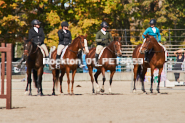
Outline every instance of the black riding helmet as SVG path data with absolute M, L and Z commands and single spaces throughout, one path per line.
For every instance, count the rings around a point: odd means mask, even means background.
M 103 21 L 101 24 L 101 27 L 108 28 L 109 27 L 107 22 Z
M 61 23 L 61 27 L 65 26 L 66 27 L 70 26 L 69 25 L 68 22 L 65 21 Z
M 39 20 L 35 19 L 33 20 L 32 20 L 31 24 L 32 26 L 36 25 L 40 25 L 41 23 Z
M 156 20 L 155 19 L 151 19 L 149 23 L 151 25 L 155 25 L 156 24 Z

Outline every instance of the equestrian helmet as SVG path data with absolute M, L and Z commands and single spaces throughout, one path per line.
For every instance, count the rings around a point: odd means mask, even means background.
M 65 21 L 61 23 L 61 27 L 65 26 L 66 27 L 70 26 L 69 25 L 68 22 Z
M 151 19 L 149 23 L 151 25 L 155 25 L 156 24 L 156 20 L 155 19 Z
M 101 24 L 101 27 L 108 28 L 109 27 L 107 22 L 103 21 Z
M 40 25 L 41 23 L 39 20 L 35 19 L 33 20 L 32 20 L 31 24 L 32 26 L 36 25 Z

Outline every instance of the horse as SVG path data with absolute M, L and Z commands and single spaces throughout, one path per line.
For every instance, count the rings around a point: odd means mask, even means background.
M 146 92 L 144 86 L 144 80 L 147 69 L 147 68 L 151 68 L 151 85 L 150 92 L 153 93 L 153 77 L 154 69 L 157 68 L 159 69 L 158 78 L 157 92 L 160 93 L 160 89 L 159 87 L 160 83 L 161 73 L 163 69 L 163 66 L 165 62 L 165 53 L 163 47 L 159 45 L 157 41 L 153 36 L 145 35 L 146 40 L 143 44 L 142 48 L 141 49 L 141 44 L 136 47 L 133 52 L 132 58 L 143 58 L 144 60 L 144 53 L 147 51 L 151 52 L 150 53 L 150 55 L 148 55 L 149 60 L 150 59 L 149 63 L 142 62 L 144 63 L 141 65 L 135 64 L 133 69 L 134 73 L 134 85 L 133 89 L 134 93 L 136 90 L 136 86 L 135 85 L 137 76 L 138 77 L 139 77 L 141 81 L 142 85 L 142 90 L 144 93 Z
M 97 88 L 96 93 L 100 93 L 100 90 L 103 94 L 104 90 L 104 83 L 106 80 L 105 76 L 105 72 L 106 70 L 110 70 L 111 74 L 110 75 L 110 84 L 109 93 L 111 93 L 111 87 L 113 76 L 116 70 L 117 62 L 116 60 L 117 56 L 121 56 L 122 55 L 121 50 L 121 41 L 120 43 L 121 38 L 118 38 L 120 39 L 116 41 L 114 37 L 114 41 L 113 41 L 106 47 L 105 48 L 99 60 L 99 64 L 101 64 L 101 66 L 95 66 L 95 54 L 96 49 L 95 47 L 90 49 L 89 52 L 90 53 L 86 55 L 86 59 L 87 65 L 89 72 L 90 78 L 91 76 L 92 88 L 92 93 L 95 93 L 94 86 L 94 79 L 95 77 L 95 80 L 97 84 Z M 97 80 L 101 72 L 103 76 L 103 84 L 101 90 Z M 95 74 L 93 79 L 92 71 L 94 67 L 98 70 L 97 71 Z M 90 59 L 90 63 L 88 63 L 89 61 Z M 111 63 L 111 64 L 109 63 L 110 61 Z M 94 60 L 92 60 L 93 58 Z
M 27 94 L 28 90 L 28 85 L 29 87 L 29 95 L 32 95 L 31 90 L 31 72 L 33 68 L 33 77 L 35 84 L 35 86 L 37 89 L 38 94 L 36 95 L 41 95 L 41 96 L 43 95 L 42 88 L 42 78 L 44 65 L 43 64 L 43 55 L 39 47 L 34 43 L 30 40 L 29 41 L 25 41 L 24 48 L 24 53 L 26 61 L 27 71 L 27 85 L 25 90 Z
M 63 93 L 62 89 L 62 85 L 63 77 L 66 71 L 67 76 L 68 90 L 67 90 L 69 95 L 70 93 L 70 79 L 69 75 L 71 69 L 72 71 L 72 77 L 71 84 L 72 82 L 71 90 L 71 94 L 74 94 L 73 91 L 74 78 L 77 70 L 78 65 L 79 64 L 73 63 L 77 61 L 77 54 L 80 48 L 81 49 L 82 49 L 86 55 L 89 52 L 87 44 L 87 40 L 86 39 L 87 35 L 85 36 L 79 35 L 81 36 L 76 37 L 68 47 L 66 50 L 64 56 L 63 54 L 63 59 L 66 63 L 62 62 L 65 64 L 60 64 L 60 69 L 61 73 L 60 80 L 60 92 Z M 55 83 L 56 85 L 59 78 L 59 70 L 55 68 L 55 64 L 52 64 L 54 65 L 50 65 L 55 69 L 52 70 L 53 78 L 53 90 L 52 95 L 55 95 Z M 57 51 L 57 49 L 51 53 L 51 59 L 56 59 Z M 70 64 L 71 61 L 73 61 L 74 62 Z

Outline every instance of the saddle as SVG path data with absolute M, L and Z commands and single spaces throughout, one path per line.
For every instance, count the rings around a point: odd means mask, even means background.
M 46 54 L 44 50 L 41 46 L 37 45 L 38 47 L 41 51 L 43 55 L 43 58 L 47 57 L 46 56 Z
M 98 59 L 100 59 L 102 54 L 103 54 L 103 52 L 106 47 L 104 47 L 101 51 L 99 55 Z

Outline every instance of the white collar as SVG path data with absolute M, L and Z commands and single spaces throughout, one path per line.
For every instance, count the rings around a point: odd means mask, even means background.
M 37 27 L 33 27 L 36 32 L 38 33 L 38 28 Z
M 63 29 L 64 33 L 67 33 L 66 30 Z
M 156 33 L 156 28 L 154 27 L 152 27 L 153 32 Z
M 101 31 L 105 36 L 106 34 L 106 33 L 102 28 Z

